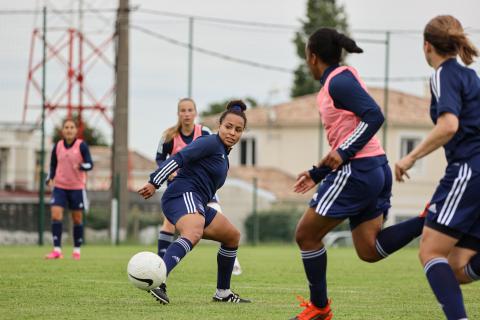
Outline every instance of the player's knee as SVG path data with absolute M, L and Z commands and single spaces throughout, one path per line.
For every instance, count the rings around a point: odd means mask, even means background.
M 316 248 L 321 241 L 322 239 L 316 234 L 312 234 L 301 229 L 297 229 L 295 236 L 296 243 L 297 243 L 300 249 L 305 250 L 311 250 L 312 248 Z
M 230 232 L 229 230 L 229 235 L 227 239 L 223 244 L 227 246 L 228 247 L 238 247 L 240 240 L 241 235 L 239 230 L 236 228 L 232 228 Z
M 369 248 L 368 250 L 364 250 L 358 251 L 357 252 L 358 257 L 363 261 L 370 263 L 372 263 L 376 262 L 380 260 L 380 258 L 376 250 Z

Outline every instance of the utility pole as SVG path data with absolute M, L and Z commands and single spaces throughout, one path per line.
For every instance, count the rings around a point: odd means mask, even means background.
M 116 219 L 112 216 L 112 222 L 116 222 L 118 228 L 111 228 L 112 230 L 116 229 L 116 234 L 112 234 L 112 239 L 116 239 L 116 244 L 121 240 L 125 240 L 127 230 L 129 201 L 128 196 L 128 113 L 129 86 L 128 82 L 129 74 L 129 0 L 119 0 L 119 7 L 117 15 L 116 31 L 117 41 L 116 64 L 116 93 L 113 126 L 112 167 L 112 213 L 116 213 Z M 113 208 L 116 203 L 117 207 Z
M 383 126 L 383 148 L 386 153 L 387 149 L 388 141 L 387 143 L 388 136 L 387 132 L 388 132 L 388 111 L 389 89 L 389 75 L 390 53 L 390 38 L 391 32 L 386 30 L 385 38 L 386 36 L 385 43 L 385 65 L 384 88 L 384 112 L 385 120 Z
M 189 17 L 189 45 L 188 66 L 188 98 L 192 98 L 193 74 L 193 43 L 194 23 L 194 17 Z
M 42 247 L 44 242 L 43 240 L 45 213 L 45 168 L 44 170 L 45 162 L 45 119 L 46 97 L 46 50 L 47 46 L 46 41 L 46 35 L 47 11 L 45 5 L 43 8 L 43 42 L 42 75 L 42 99 L 41 132 L 41 144 L 40 167 L 39 192 L 39 205 L 38 234 L 39 232 L 38 244 Z

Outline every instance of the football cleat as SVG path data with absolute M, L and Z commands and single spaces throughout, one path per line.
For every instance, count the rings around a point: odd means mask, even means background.
M 309 301 L 304 300 L 301 296 L 296 298 L 300 301 L 300 307 L 304 307 L 303 311 L 295 317 L 289 320 L 330 320 L 334 317 L 330 307 L 331 301 L 332 300 L 328 300 L 327 304 L 324 308 L 319 308 L 314 305 Z
M 80 252 L 73 252 L 72 254 L 72 258 L 75 260 L 80 260 L 81 254 L 80 256 Z
M 231 294 L 226 297 L 223 298 L 219 297 L 216 295 L 212 297 L 213 302 L 217 302 L 236 303 L 249 303 L 252 301 L 250 300 L 239 297 L 239 295 L 233 292 L 231 292 Z
M 51 260 L 54 259 L 63 259 L 63 255 L 60 251 L 52 250 L 50 253 L 45 256 L 45 259 Z
M 234 265 L 232 272 L 232 274 L 236 276 L 241 275 L 242 271 L 242 269 L 238 259 L 236 257 Z
M 159 287 L 152 289 L 149 291 L 152 296 L 158 301 L 162 304 L 169 304 L 169 299 L 167 295 L 166 288 L 166 284 L 164 283 L 162 283 Z

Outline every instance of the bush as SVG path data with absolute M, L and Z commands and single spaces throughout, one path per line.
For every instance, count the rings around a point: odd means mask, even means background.
M 259 229 L 258 231 L 259 241 L 264 242 L 292 242 L 294 238 L 295 230 L 297 223 L 303 213 L 295 209 L 280 209 L 278 210 L 258 212 L 258 219 Z M 247 241 L 254 242 L 254 228 L 255 216 L 252 214 L 247 217 L 245 221 L 245 227 L 247 235 Z

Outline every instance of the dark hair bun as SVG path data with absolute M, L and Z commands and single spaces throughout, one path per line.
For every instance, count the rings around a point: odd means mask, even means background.
M 226 106 L 226 110 L 237 112 L 242 112 L 246 111 L 247 107 L 245 103 L 241 100 L 233 100 L 229 102 L 228 102 Z

